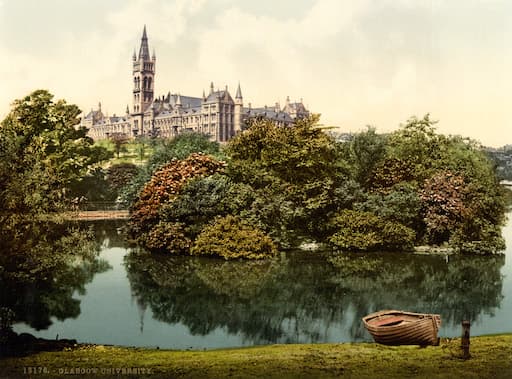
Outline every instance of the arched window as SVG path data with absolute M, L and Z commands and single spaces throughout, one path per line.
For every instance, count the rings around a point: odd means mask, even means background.
M 150 76 L 148 79 L 148 89 L 151 89 L 152 79 Z
M 147 83 L 148 85 L 147 79 L 149 78 L 145 77 L 144 76 L 143 83 L 143 89 L 147 89 Z

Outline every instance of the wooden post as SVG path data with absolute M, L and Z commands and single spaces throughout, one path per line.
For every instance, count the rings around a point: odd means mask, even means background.
M 471 355 L 469 350 L 470 344 L 470 321 L 466 320 L 462 321 L 462 331 L 461 346 L 463 353 L 463 359 L 469 359 Z

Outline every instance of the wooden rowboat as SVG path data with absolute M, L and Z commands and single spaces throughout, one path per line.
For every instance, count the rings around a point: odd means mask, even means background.
M 430 345 L 439 345 L 439 340 L 437 335 L 441 324 L 441 319 L 439 314 L 426 314 L 416 313 L 394 310 L 384 310 L 367 315 L 362 319 L 365 327 L 373 337 L 375 342 L 388 345 L 419 345 L 423 346 Z

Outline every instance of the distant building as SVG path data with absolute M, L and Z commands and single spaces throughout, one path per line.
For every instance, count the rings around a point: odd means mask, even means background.
M 183 96 L 177 93 L 154 97 L 154 92 L 156 57 L 154 52 L 150 57 L 146 27 L 144 26 L 138 57 L 134 51 L 133 58 L 133 71 L 132 112 L 127 105 L 125 114 L 118 116 L 114 115 L 109 117 L 102 112 L 100 103 L 97 110 L 92 110 L 81 120 L 81 125 L 88 128 L 88 135 L 96 140 L 107 138 L 115 134 L 122 134 L 130 138 L 145 136 L 172 137 L 184 131 L 194 131 L 209 135 L 211 139 L 220 142 L 225 142 L 241 131 L 249 118 L 256 117 L 262 117 L 273 120 L 283 125 L 292 124 L 296 119 L 308 116 L 309 112 L 301 102 L 291 103 L 287 97 L 285 106 L 281 109 L 278 102 L 272 107 L 264 107 L 254 108 L 249 104 L 244 108 L 242 92 L 239 83 L 234 99 L 229 92 L 227 86 L 223 90 L 215 89 L 212 82 L 208 94 L 203 91 L 202 97 Z

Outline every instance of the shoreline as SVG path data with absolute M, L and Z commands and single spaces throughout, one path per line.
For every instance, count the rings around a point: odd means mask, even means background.
M 41 352 L 19 357 L 0 358 L 0 378 L 27 377 L 27 367 L 42 371 L 33 375 L 39 377 L 62 377 L 73 374 L 82 378 L 95 377 L 125 376 L 132 378 L 222 378 L 226 377 L 241 378 L 334 378 L 339 377 L 362 378 L 451 378 L 455 377 L 474 378 L 512 378 L 512 334 L 499 334 L 471 338 L 470 359 L 462 359 L 460 338 L 441 338 L 441 345 L 422 348 L 415 346 L 388 346 L 364 342 L 355 343 L 321 344 L 268 345 L 251 347 L 207 350 L 203 351 L 169 350 L 101 345 L 78 344 L 72 348 L 66 348 L 62 351 Z

